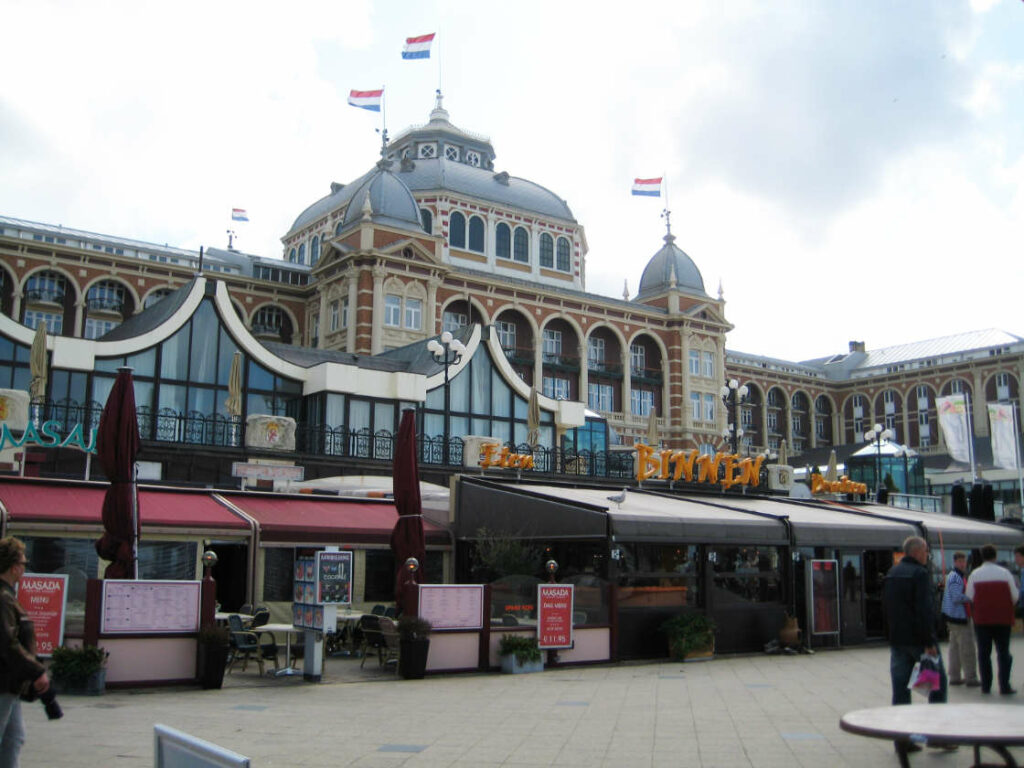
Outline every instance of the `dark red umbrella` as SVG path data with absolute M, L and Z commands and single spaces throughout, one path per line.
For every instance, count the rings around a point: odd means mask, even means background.
M 138 503 L 135 476 L 135 465 L 140 443 L 131 368 L 121 368 L 101 414 L 97 437 L 97 456 L 111 485 L 105 495 L 102 510 L 104 533 L 94 546 L 100 558 L 111 561 L 104 573 L 105 578 L 117 579 L 136 578 L 137 541 L 140 529 Z
M 415 583 L 415 575 L 404 566 L 406 560 L 414 556 L 422 566 L 425 560 L 425 539 L 423 526 L 416 446 L 415 412 L 411 409 L 404 409 L 393 453 L 393 495 L 398 514 L 398 519 L 391 535 L 391 547 L 394 553 L 396 565 L 396 604 L 401 614 L 405 601 L 406 584 Z

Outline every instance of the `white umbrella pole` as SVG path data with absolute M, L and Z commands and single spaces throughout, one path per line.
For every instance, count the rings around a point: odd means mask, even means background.
M 138 498 L 137 481 L 135 476 L 137 467 L 133 464 L 132 471 L 132 519 L 133 529 L 132 548 L 133 578 L 137 581 L 139 577 L 138 562 L 139 534 L 139 517 Z

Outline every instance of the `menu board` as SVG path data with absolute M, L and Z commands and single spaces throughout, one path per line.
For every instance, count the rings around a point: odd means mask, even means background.
M 323 604 L 351 604 L 352 559 L 353 555 L 352 551 L 321 551 L 316 553 L 316 587 L 317 591 L 316 602 Z
M 54 648 L 63 644 L 64 622 L 68 578 L 68 574 L 30 574 L 26 573 L 21 578 L 17 588 L 18 601 L 28 614 L 34 625 L 36 644 L 36 651 L 39 656 L 51 656 Z
M 573 624 L 572 618 L 574 603 L 574 584 L 547 583 L 538 585 L 538 646 L 543 649 L 571 648 L 573 644 L 572 630 Z
M 419 616 L 430 621 L 434 629 L 478 629 L 483 627 L 483 615 L 484 585 L 448 585 L 433 584 L 419 586 Z
M 104 634 L 129 633 L 192 633 L 198 631 L 200 622 L 200 581 L 129 580 L 104 580 L 100 631 Z

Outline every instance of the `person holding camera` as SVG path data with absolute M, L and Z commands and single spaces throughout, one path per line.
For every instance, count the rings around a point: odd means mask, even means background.
M 24 543 L 15 537 L 0 538 L 0 768 L 18 768 L 20 751 L 25 739 L 20 697 L 27 694 L 46 694 L 51 686 L 44 665 L 36 658 L 33 625 L 16 598 L 15 587 L 26 570 L 27 562 Z

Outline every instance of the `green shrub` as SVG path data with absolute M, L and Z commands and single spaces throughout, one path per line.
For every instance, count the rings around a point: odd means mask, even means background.
M 397 621 L 397 630 L 402 640 L 416 640 L 428 638 L 432 629 L 432 625 L 428 620 L 415 616 L 402 616 Z
M 78 687 L 85 686 L 89 677 L 105 666 L 109 653 L 98 646 L 84 646 L 76 648 L 70 648 L 66 646 L 54 647 L 49 671 L 52 677 L 63 684 Z
M 716 626 L 715 622 L 703 613 L 689 612 L 675 615 L 662 623 L 660 629 L 667 636 L 670 654 L 678 658 L 683 658 L 688 654 L 708 647 L 713 643 Z
M 542 657 L 537 641 L 536 636 L 510 632 L 501 634 L 499 645 L 499 656 L 514 655 L 520 664 L 540 661 Z
M 201 627 L 198 636 L 199 645 L 224 646 L 230 645 L 230 632 L 227 627 L 220 625 L 210 625 Z

